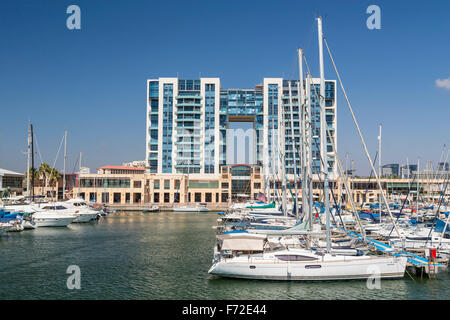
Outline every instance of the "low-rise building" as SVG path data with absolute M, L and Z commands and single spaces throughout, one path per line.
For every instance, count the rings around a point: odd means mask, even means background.
M 12 196 L 18 195 L 22 195 L 23 191 L 23 182 L 25 175 L 21 173 L 16 172 L 4 169 L 0 169 L 0 192 L 1 192 L 5 189 L 9 188 L 10 191 Z

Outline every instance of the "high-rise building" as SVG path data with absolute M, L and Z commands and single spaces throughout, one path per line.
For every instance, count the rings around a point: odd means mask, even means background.
M 395 175 L 395 176 L 399 177 L 399 164 L 386 164 L 381 167 L 382 171 L 381 176 L 384 177 L 391 177 Z
M 218 176 L 222 165 L 234 165 L 239 157 L 249 164 L 262 165 L 268 174 L 281 176 L 281 154 L 284 148 L 286 172 L 291 175 L 294 173 L 294 156 L 293 139 L 295 139 L 297 150 L 295 157 L 299 166 L 300 122 L 298 95 L 299 80 L 285 80 L 281 78 L 264 78 L 263 83 L 251 89 L 221 89 L 220 78 L 202 78 L 195 80 L 184 80 L 176 78 L 160 78 L 147 80 L 147 103 L 146 162 L 150 173 L 185 173 Z M 313 79 L 310 90 L 312 139 L 312 171 L 314 175 L 320 172 L 320 111 L 318 95 L 320 91 L 320 79 Z M 325 96 L 326 122 L 336 146 L 337 141 L 336 96 L 336 82 L 332 80 L 325 80 Z M 335 157 L 330 139 L 327 142 L 329 169 L 331 178 L 336 175 Z M 236 122 L 244 122 L 250 125 L 250 129 L 245 130 L 229 128 Z M 291 130 L 290 109 L 292 103 L 294 125 L 293 136 Z

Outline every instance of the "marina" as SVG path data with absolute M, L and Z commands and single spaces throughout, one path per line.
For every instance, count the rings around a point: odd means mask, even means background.
M 94 9 L 86 14 L 88 27 L 81 28 L 81 7 L 70 4 L 64 37 L 55 31 L 55 45 L 37 30 L 34 36 L 17 24 L 12 48 L 23 46 L 21 54 L 5 54 L 17 68 L 9 70 L 13 86 L 3 82 L 6 119 L 0 133 L 0 162 L 0 300 L 450 300 L 450 155 L 446 109 L 450 78 L 436 78 L 446 60 L 446 43 L 432 38 L 449 19 L 428 19 L 423 28 L 423 48 L 437 43 L 444 49 L 423 51 L 396 26 L 391 9 L 399 4 L 369 5 L 365 10 L 364 23 L 357 28 L 355 11 L 326 14 L 327 10 L 313 11 L 311 4 L 291 2 L 286 5 L 264 2 L 256 4 L 241 3 L 212 9 L 217 3 L 207 2 L 214 15 L 205 15 L 206 5 L 191 4 L 179 11 L 146 3 L 134 12 L 111 2 L 111 14 L 127 13 L 122 26 L 135 27 L 134 32 L 111 25 L 107 36 Z M 231 305 L 196 305 L 191 301 L 182 306 L 182 315 L 209 316 L 229 315 Z M 18 89 L 29 76 L 20 72 L 21 58 L 48 69 L 29 69 L 36 78 L 28 96 Z M 236 10 L 245 14 L 237 19 L 257 27 L 241 35 L 231 22 Z M 241 306 L 251 314 L 266 314 L 266 304 Z M 412 54 L 427 54 L 427 69 L 415 61 Z M 38 50 L 42 39 L 48 42 L 49 60 Z M 35 58 L 26 43 L 38 34 Z M 196 17 L 187 22 L 192 35 L 181 37 L 186 17 Z M 29 15 L 30 10 L 7 4 L 4 8 Z M 62 57 L 79 65 L 60 65 Z M 45 88 L 52 88 L 50 96 L 41 96 Z M 100 10 L 97 3 L 84 6 Z M 194 41 L 197 31 L 203 41 Z M 275 11 L 289 8 L 281 16 Z M 49 22 L 55 13 L 48 11 Z
M 267 300 L 282 299 L 292 300 L 317 299 L 381 299 L 385 300 L 426 299 L 449 299 L 450 281 L 448 274 L 442 274 L 436 279 L 406 277 L 396 280 L 382 280 L 380 289 L 367 290 L 365 281 L 331 281 L 323 282 L 267 281 L 221 278 L 207 273 L 211 265 L 215 235 L 214 227 L 218 212 L 196 213 L 180 213 L 162 212 L 158 214 L 143 214 L 139 212 L 117 212 L 96 223 L 70 225 L 66 228 L 42 228 L 16 233 L 9 233 L 0 240 L 3 270 L 0 280 L 0 299 L 7 299 L 189 299 L 234 299 L 238 300 L 255 299 Z M 81 290 L 66 290 L 66 268 L 73 264 L 79 265 L 81 270 Z

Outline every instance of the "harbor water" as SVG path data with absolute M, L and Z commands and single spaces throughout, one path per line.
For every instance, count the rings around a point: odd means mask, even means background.
M 438 279 L 412 278 L 407 275 L 402 280 L 381 280 L 380 288 L 368 289 L 366 281 L 297 282 L 244 280 L 220 278 L 207 274 L 212 262 L 215 231 L 212 227 L 216 225 L 217 214 L 213 212 L 203 213 L 162 212 L 158 213 L 122 212 L 108 216 L 95 223 L 73 224 L 66 228 L 41 228 L 3 235 L 0 239 L 0 299 L 226 299 L 230 300 L 239 299 L 387 299 L 450 299 L 450 278 L 447 273 L 439 275 Z M 74 265 L 80 268 L 81 289 L 68 289 L 67 282 L 72 273 L 67 273 L 68 267 Z

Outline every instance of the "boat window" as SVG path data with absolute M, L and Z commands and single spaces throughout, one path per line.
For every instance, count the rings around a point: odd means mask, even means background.
M 275 257 L 283 261 L 310 261 L 317 260 L 317 258 L 308 256 L 298 255 L 276 255 Z
M 44 207 L 43 208 L 43 209 L 50 210 L 63 210 L 67 208 L 63 206 L 46 206 Z
M 321 265 L 306 265 L 305 268 L 308 269 L 316 269 L 321 268 Z

